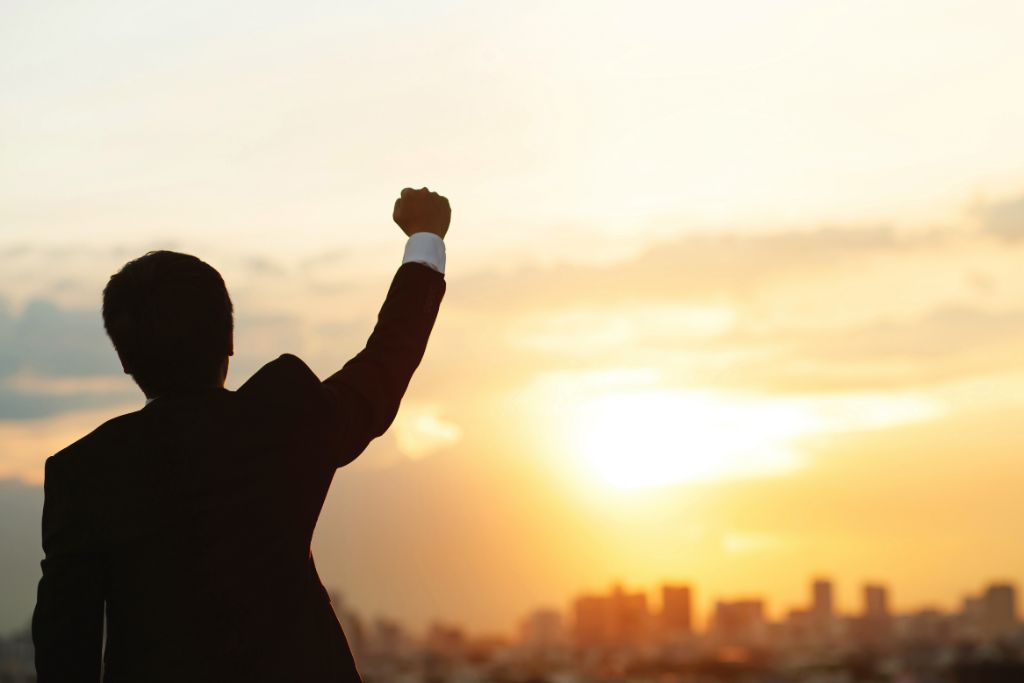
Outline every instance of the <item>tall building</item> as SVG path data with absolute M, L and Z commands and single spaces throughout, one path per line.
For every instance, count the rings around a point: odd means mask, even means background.
M 607 596 L 585 595 L 577 598 L 574 603 L 573 610 L 574 614 L 573 635 L 578 645 L 585 646 L 607 643 L 612 640 L 610 611 L 611 607 L 610 600 Z
M 981 599 L 982 633 L 989 638 L 1000 638 L 1011 634 L 1017 627 L 1016 598 L 1014 585 L 1006 584 L 992 584 L 986 590 Z
M 888 599 L 888 592 L 885 586 L 874 584 L 864 584 L 864 616 L 867 618 L 889 618 Z
M 863 588 L 863 614 L 857 619 L 853 620 L 853 635 L 860 646 L 873 650 L 880 650 L 891 644 L 893 633 L 893 622 L 889 611 L 888 598 L 888 591 L 886 587 L 878 584 L 865 584 Z
M 830 579 L 818 578 L 813 581 L 811 587 L 811 603 L 808 613 L 808 620 L 811 628 L 810 641 L 816 647 L 830 644 L 834 639 L 837 622 L 834 611 L 834 602 L 833 585 Z
M 811 612 L 820 619 L 824 621 L 831 620 L 834 608 L 833 599 L 833 585 L 831 581 L 826 579 L 815 579 L 812 585 L 812 601 Z
M 1013 634 L 1018 626 L 1015 586 L 1004 583 L 997 583 L 989 585 L 981 596 L 969 596 L 965 598 L 960 618 L 960 627 L 962 635 L 970 639 L 996 640 Z
M 620 586 L 615 586 L 610 594 L 601 596 L 582 596 L 574 602 L 574 638 L 579 645 L 589 645 L 615 643 L 631 643 L 640 641 L 647 633 L 650 617 L 647 605 L 646 595 L 642 592 L 628 593 Z
M 661 627 L 665 633 L 675 635 L 692 633 L 693 629 L 692 610 L 692 592 L 690 586 L 676 585 L 663 585 L 661 589 L 662 598 Z

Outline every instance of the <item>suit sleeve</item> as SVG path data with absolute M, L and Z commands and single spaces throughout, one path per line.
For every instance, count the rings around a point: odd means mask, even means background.
M 424 354 L 446 287 L 443 275 L 421 263 L 404 263 L 397 272 L 378 316 L 376 325 L 363 350 L 322 383 L 337 445 L 338 467 L 356 458 L 366 447 L 370 441 L 384 433 L 393 422 L 406 389 Z
M 65 464 L 55 457 L 47 460 L 44 487 L 45 498 L 42 525 L 42 544 L 45 555 L 32 624 L 38 683 L 60 682 L 98 681 L 100 676 L 104 606 L 102 562 L 97 552 L 91 547 L 88 518 L 75 494 L 75 485 Z

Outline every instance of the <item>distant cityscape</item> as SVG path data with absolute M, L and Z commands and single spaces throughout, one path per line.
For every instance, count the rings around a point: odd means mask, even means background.
M 454 624 L 435 623 L 417 638 L 397 622 L 381 618 L 367 623 L 337 596 L 334 604 L 367 682 L 498 681 L 572 683 L 595 681 L 629 681 L 635 683 L 711 683 L 734 681 L 749 683 L 851 683 L 855 681 L 892 681 L 902 683 L 984 683 L 990 681 L 1024 683 L 1024 624 L 1019 620 L 1016 587 L 1009 582 L 993 583 L 964 598 L 958 611 L 924 609 L 900 613 L 891 610 L 889 588 L 877 582 L 862 585 L 859 609 L 849 615 L 836 610 L 834 583 L 825 577 L 809 581 L 807 604 L 788 610 L 780 620 L 769 619 L 763 599 L 716 600 L 704 628 L 697 628 L 693 585 L 662 584 L 656 607 L 645 592 L 616 585 L 602 593 L 577 595 L 568 610 L 536 609 L 520 620 L 514 638 L 475 637 Z
M 479 637 L 452 623 L 437 622 L 418 635 L 393 619 L 364 619 L 337 594 L 331 598 L 366 683 L 466 683 L 492 681 L 515 683 L 573 683 L 625 681 L 632 683 L 842 683 L 890 681 L 897 683 L 1024 683 L 1024 626 L 1018 616 L 1017 591 L 1012 583 L 993 583 L 964 598 L 960 609 L 952 612 L 929 609 L 900 613 L 891 610 L 889 588 L 876 582 L 862 585 L 860 609 L 848 615 L 836 609 L 834 582 L 824 577 L 809 581 L 807 604 L 789 610 L 781 620 L 769 619 L 763 599 L 716 600 L 704 628 L 697 628 L 693 585 L 662 584 L 656 610 L 645 592 L 614 585 L 607 592 L 577 595 L 566 612 L 550 608 L 534 610 L 522 618 L 513 637 Z M 28 632 L 0 642 L 0 683 L 34 682 L 31 641 Z

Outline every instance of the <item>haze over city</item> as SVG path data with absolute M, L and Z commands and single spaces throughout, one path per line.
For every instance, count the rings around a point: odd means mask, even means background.
M 224 273 L 238 316 L 229 389 L 281 352 L 297 353 L 324 377 L 361 348 L 403 250 L 390 211 L 397 189 L 427 184 L 453 199 L 446 300 L 425 357 L 392 431 L 336 476 L 313 543 L 320 574 L 363 613 L 389 615 L 420 628 L 441 617 L 481 632 L 506 631 L 529 609 L 619 581 L 652 590 L 665 581 L 693 582 L 703 614 L 717 595 L 763 594 L 772 617 L 806 600 L 807 576 L 833 576 L 838 608 L 853 611 L 863 582 L 883 580 L 894 587 L 893 609 L 958 608 L 962 596 L 992 582 L 1024 580 L 1022 475 L 1024 367 L 1024 162 L 1021 5 L 1013 2 L 517 3 L 515 7 L 463 2 L 283 5 L 143 2 L 69 5 L 56 14 L 39 3 L 13 3 L 0 25 L 0 634 L 25 628 L 36 596 L 43 460 L 109 417 L 140 408 L 143 398 L 120 367 L 102 329 L 98 302 L 105 280 L 127 260 L 157 247 L 196 253 Z

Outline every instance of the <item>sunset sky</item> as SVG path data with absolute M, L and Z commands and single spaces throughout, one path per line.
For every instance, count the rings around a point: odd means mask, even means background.
M 693 582 L 703 614 L 712 598 L 764 594 L 773 616 L 805 602 L 811 576 L 833 576 L 842 608 L 854 609 L 864 580 L 888 582 L 896 608 L 949 607 L 994 578 L 1024 583 L 1024 460 L 1024 45 L 1020 2 L 795 2 L 245 3 L 134 2 L 4 3 L 0 20 L 0 634 L 28 623 L 38 571 L 42 468 L 45 458 L 112 416 L 141 407 L 142 395 L 122 373 L 102 330 L 98 301 L 107 277 L 128 259 L 159 247 L 196 253 L 224 273 L 238 316 L 230 388 L 282 352 L 297 353 L 324 377 L 361 348 L 401 255 L 404 237 L 389 217 L 401 187 L 427 185 L 452 199 L 446 298 L 425 358 L 392 430 L 336 476 L 313 547 L 324 582 L 365 615 L 393 615 L 418 628 L 437 617 L 487 631 L 508 631 L 524 613 L 618 581 L 651 591 L 665 580 Z

